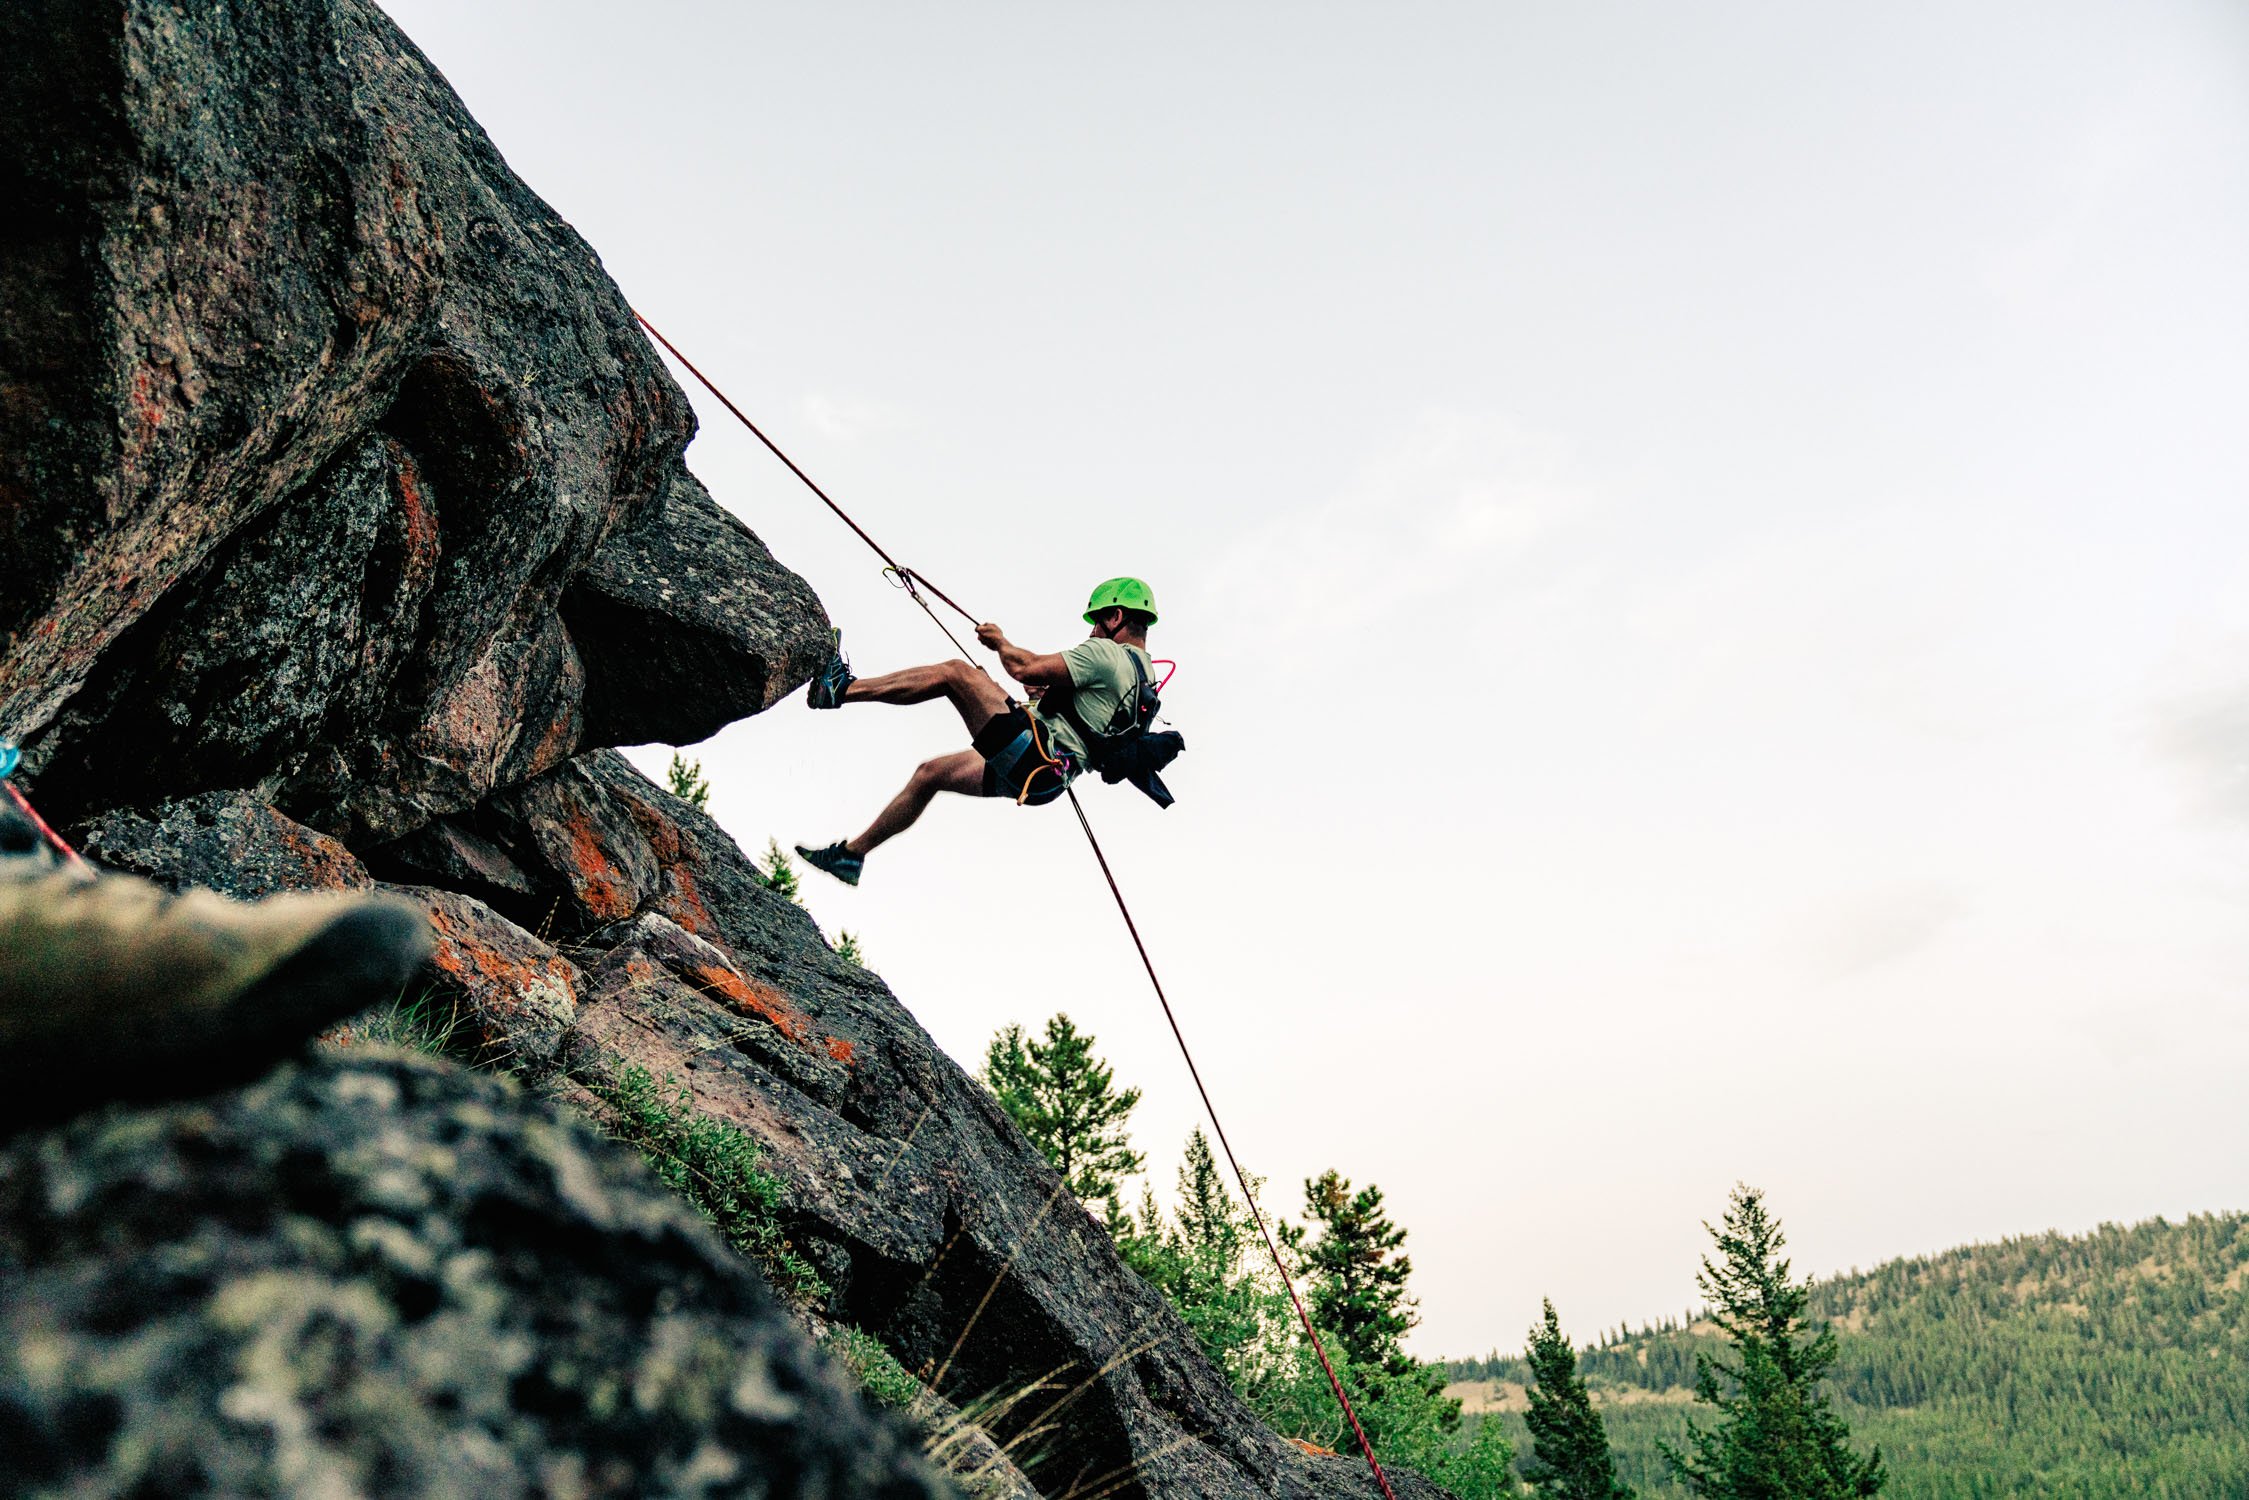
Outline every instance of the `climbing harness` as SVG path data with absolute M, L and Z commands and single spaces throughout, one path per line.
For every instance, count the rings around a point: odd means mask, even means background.
M 1339 1405 L 1386 1500 L 1397 1500 L 1308 1312 L 1229 1141 L 1130 909 L 1073 787 L 1064 776 L 1063 787 L 1129 933 L 1251 1215 Z M 636 310 L 634 316 L 651 337 L 700 383 L 792 473 L 885 562 L 885 574 L 901 586 L 959 650 L 959 643 L 921 593 L 922 588 L 973 625 L 978 621 L 923 575 L 903 566 L 829 496 L 651 323 Z M 1061 777 L 1060 765 L 1041 746 L 1038 752 Z M 1147 678 L 1134 659 L 1142 690 Z
M 1051 774 L 1060 784 L 1060 790 L 1067 790 L 1074 775 L 1073 757 L 1067 753 L 1057 756 L 1048 747 L 1045 736 L 1041 734 L 1038 714 L 1026 712 L 1031 751 L 1037 755 L 1041 763 L 1025 776 L 1022 789 L 1017 796 L 1018 806 L 1026 804 L 1031 796 L 1032 784 L 1041 772 Z
M 20 749 L 12 743 L 0 740 L 0 788 L 50 845 L 72 865 L 80 869 L 90 868 L 84 858 L 55 832 L 11 778 L 21 759 Z
M 1013 704 L 972 737 L 972 748 L 985 758 L 983 792 L 986 796 L 1010 795 L 1018 806 L 1042 806 L 1056 799 L 1078 771 L 1073 755 L 1051 750 L 1039 720 L 1024 706 Z M 1053 777 L 1052 785 L 1037 785 L 1042 772 Z
M 1170 807 L 1174 800 L 1158 773 L 1184 750 L 1184 738 L 1175 731 L 1155 731 L 1154 726 L 1160 707 L 1160 689 L 1151 684 L 1139 652 L 1126 650 L 1135 678 L 1133 695 L 1120 705 L 1109 724 L 1098 730 L 1078 714 L 1074 687 L 1049 688 L 1040 703 L 1040 711 L 1066 721 L 1086 743 L 1088 764 L 1109 784 L 1128 782 L 1161 807 Z

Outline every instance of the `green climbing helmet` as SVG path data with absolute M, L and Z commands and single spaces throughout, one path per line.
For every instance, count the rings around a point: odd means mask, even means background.
M 1106 610 L 1120 607 L 1144 613 L 1152 624 L 1158 616 L 1152 592 L 1146 583 L 1135 577 L 1121 576 L 1104 581 L 1093 590 L 1083 617 L 1087 623 L 1096 623 L 1098 614 Z

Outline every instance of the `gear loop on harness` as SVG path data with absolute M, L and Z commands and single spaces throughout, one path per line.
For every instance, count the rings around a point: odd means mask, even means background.
M 1041 771 L 1052 773 L 1061 783 L 1061 790 L 1069 789 L 1073 774 L 1070 763 L 1075 759 L 1067 750 L 1059 757 L 1050 752 L 1040 731 L 1040 721 L 1037 714 L 1026 710 L 1025 716 L 1028 723 L 1032 749 L 1042 763 L 1026 775 L 1017 797 L 1017 806 L 1023 806 L 1028 802 L 1033 782 Z

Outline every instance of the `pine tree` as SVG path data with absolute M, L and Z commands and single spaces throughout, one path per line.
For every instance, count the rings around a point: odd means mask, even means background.
M 1634 1492 L 1617 1479 L 1602 1417 L 1593 1409 L 1571 1345 L 1562 1333 L 1551 1300 L 1545 1300 L 1542 1321 L 1530 1330 L 1527 1357 L 1533 1376 L 1526 1419 L 1532 1441 L 1531 1455 L 1522 1472 L 1536 1494 L 1548 1500 L 1633 1500 Z
M 1171 1254 L 1171 1279 L 1162 1285 L 1208 1357 L 1239 1389 L 1267 1378 L 1284 1357 L 1277 1344 L 1288 1337 L 1283 1310 L 1260 1252 L 1251 1257 L 1253 1229 L 1245 1207 L 1234 1201 L 1218 1169 L 1207 1137 L 1198 1128 L 1191 1134 L 1176 1178 L 1175 1227 L 1165 1239 Z
M 865 957 L 857 936 L 848 930 L 840 930 L 837 938 L 831 946 L 839 958 L 862 968 L 866 966 Z
M 1088 1204 L 1114 1196 L 1121 1179 L 1139 1171 L 1145 1158 L 1131 1149 L 1123 1123 L 1142 1096 L 1137 1088 L 1116 1089 L 1111 1066 L 1094 1054 L 1094 1037 L 1079 1032 L 1065 1013 L 1047 1021 L 1043 1041 L 1025 1039 L 1020 1025 L 1007 1026 L 991 1040 L 981 1078 L 1007 1113 L 1062 1175 L 1071 1192 Z
M 1277 1432 L 1333 1448 L 1353 1441 L 1310 1344 L 1300 1335 L 1289 1298 L 1265 1256 L 1247 1207 L 1231 1196 L 1205 1135 L 1193 1134 L 1178 1174 L 1176 1224 L 1165 1224 L 1151 1192 L 1144 1195 L 1137 1223 L 1113 1207 L 1110 1216 L 1121 1254 L 1173 1303 L 1205 1352 L 1249 1405 Z M 1460 1403 L 1444 1394 L 1443 1366 L 1422 1364 L 1405 1355 L 1396 1341 L 1412 1320 L 1402 1284 L 1411 1264 L 1393 1255 L 1404 1236 L 1383 1218 L 1379 1191 L 1355 1194 L 1330 1172 L 1333 1214 L 1319 1220 L 1329 1251 L 1307 1250 L 1303 1232 L 1290 1240 L 1309 1270 L 1323 1256 L 1351 1267 L 1342 1279 L 1365 1281 L 1367 1254 L 1339 1255 L 1346 1243 L 1359 1243 L 1386 1276 L 1395 1326 L 1375 1362 L 1361 1360 L 1332 1332 L 1327 1346 L 1369 1436 L 1383 1456 L 1434 1480 L 1462 1500 L 1495 1500 L 1517 1494 L 1512 1447 L 1499 1420 L 1490 1418 L 1464 1431 Z M 1315 1269 L 1310 1290 L 1319 1306 L 1321 1287 L 1329 1278 Z
M 1354 1194 L 1348 1181 L 1332 1169 L 1305 1184 L 1307 1217 L 1321 1232 L 1310 1239 L 1304 1226 L 1282 1225 L 1282 1238 L 1304 1266 L 1310 1283 L 1310 1303 L 1315 1322 L 1334 1335 L 1351 1362 L 1400 1374 L 1419 1367 L 1403 1350 L 1402 1336 L 1419 1321 L 1405 1286 L 1411 1271 L 1411 1259 L 1399 1253 L 1407 1234 L 1387 1218 L 1380 1189 L 1372 1185 Z
M 1208 1139 L 1198 1127 L 1191 1132 L 1177 1176 L 1178 1195 L 1175 1212 L 1181 1244 L 1191 1259 L 1204 1268 L 1213 1279 L 1227 1279 L 1240 1265 L 1250 1231 L 1242 1208 L 1237 1207 L 1217 1167 Z
M 1155 1287 L 1167 1290 L 1177 1271 L 1169 1232 L 1151 1188 L 1144 1187 L 1138 1216 L 1126 1211 L 1116 1191 L 1104 1198 L 1103 1223 L 1124 1262 Z
M 1716 1407 L 1721 1420 L 1712 1428 L 1689 1426 L 1687 1455 L 1668 1443 L 1661 1445 L 1666 1462 L 1692 1494 L 1722 1500 L 1847 1500 L 1879 1494 L 1887 1478 L 1878 1449 L 1863 1459 L 1850 1450 L 1848 1429 L 1818 1386 L 1838 1357 L 1832 1329 L 1806 1321 L 1810 1283 L 1792 1283 L 1780 1223 L 1767 1213 L 1760 1191 L 1737 1184 L 1722 1226 L 1709 1229 L 1719 1255 L 1704 1258 L 1698 1284 L 1733 1347 L 1733 1361 L 1696 1356 L 1696 1401 Z
M 699 811 L 707 813 L 710 787 L 702 772 L 700 761 L 687 761 L 675 750 L 672 754 L 668 770 L 669 791 Z
M 756 879 L 768 889 L 797 904 L 802 905 L 798 876 L 788 855 L 774 839 L 769 838 L 768 849 L 752 868 Z

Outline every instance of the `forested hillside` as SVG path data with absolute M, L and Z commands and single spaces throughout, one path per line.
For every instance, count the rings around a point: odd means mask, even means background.
M 1884 1495 L 1901 1500 L 1966 1500 L 1970 1497 L 2249 1497 L 2249 1213 L 2102 1227 L 2086 1236 L 2039 1235 L 1897 1262 L 1818 1284 L 1812 1304 L 1840 1335 L 1835 1387 L 1857 1444 L 1879 1443 L 1893 1475 Z M 1723 1347 L 1710 1324 L 1667 1325 L 1609 1337 L 1579 1360 L 1608 1424 L 1621 1475 L 1649 1498 L 1684 1494 L 1666 1481 L 1656 1442 L 1679 1435 L 1698 1410 L 1690 1404 L 1695 1353 Z M 1523 1447 L 1520 1387 L 1529 1369 L 1516 1355 L 1454 1365 L 1455 1380 L 1497 1380 L 1510 1435 Z

